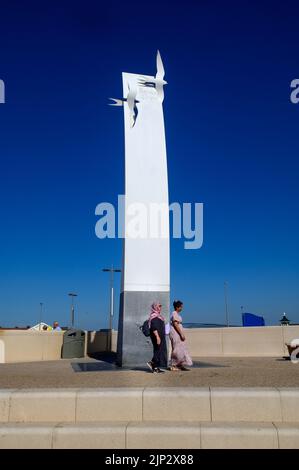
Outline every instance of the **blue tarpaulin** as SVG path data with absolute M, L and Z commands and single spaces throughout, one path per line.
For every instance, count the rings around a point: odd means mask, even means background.
M 251 313 L 243 313 L 242 316 L 243 326 L 265 326 L 265 322 L 263 317 L 262 316 L 258 316 Z

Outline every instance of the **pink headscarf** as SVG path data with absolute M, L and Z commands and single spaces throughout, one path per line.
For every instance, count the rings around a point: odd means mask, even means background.
M 158 302 L 154 302 L 151 306 L 151 310 L 152 308 L 149 318 L 149 324 L 154 318 L 158 318 L 165 322 L 165 319 L 161 313 L 161 304 Z

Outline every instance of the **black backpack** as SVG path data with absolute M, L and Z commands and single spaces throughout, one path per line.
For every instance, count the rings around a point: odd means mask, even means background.
M 144 336 L 149 337 L 150 335 L 150 331 L 149 320 L 145 320 L 143 324 L 140 328 L 141 330 L 144 335 Z

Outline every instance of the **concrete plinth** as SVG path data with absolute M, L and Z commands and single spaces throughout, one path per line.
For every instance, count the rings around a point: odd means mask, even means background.
M 159 292 L 129 291 L 121 293 L 120 300 L 120 311 L 118 332 L 117 355 L 117 365 L 125 367 L 145 366 L 143 365 L 152 358 L 153 353 L 151 340 L 149 337 L 145 337 L 140 329 L 143 323 L 148 318 L 152 302 L 160 302 L 162 305 L 162 313 L 168 322 L 169 313 L 169 292 Z

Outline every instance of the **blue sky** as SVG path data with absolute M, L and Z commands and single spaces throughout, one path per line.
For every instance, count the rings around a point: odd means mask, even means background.
M 299 32 L 298 28 L 299 8 L 297 2 L 237 1 L 132 2 L 66 1 L 12 1 L 0 2 L 0 77 L 6 83 L 6 104 L 0 105 L 1 209 L 0 254 L 0 325 L 31 324 L 38 320 L 40 301 L 45 303 L 45 321 L 69 322 L 69 291 L 77 292 L 77 326 L 88 328 L 107 327 L 109 279 L 101 267 L 121 264 L 121 240 L 98 240 L 94 234 L 96 204 L 103 201 L 116 202 L 117 195 L 123 193 L 124 151 L 122 110 L 107 107 L 108 96 L 121 96 L 121 71 L 154 74 L 156 50 L 160 48 L 166 71 L 164 110 L 168 156 L 170 201 L 204 202 L 204 244 L 200 250 L 184 250 L 182 240 L 171 241 L 171 297 L 181 298 L 185 305 L 185 322 L 223 322 L 225 317 L 223 286 L 225 279 L 229 284 L 229 312 L 232 323 L 240 323 L 240 306 L 244 304 L 245 310 L 264 315 L 267 324 L 276 324 L 283 311 L 295 322 L 299 322 L 298 265 L 299 140 L 298 136 L 299 106 L 290 102 L 290 82 L 299 76 L 298 48 Z

